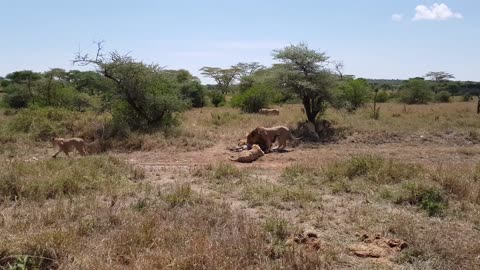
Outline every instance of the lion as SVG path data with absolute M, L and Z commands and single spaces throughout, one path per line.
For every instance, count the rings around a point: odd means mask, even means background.
M 258 144 L 253 144 L 251 150 L 245 151 L 244 151 L 236 158 L 229 157 L 230 160 L 238 162 L 246 163 L 250 163 L 256 160 L 264 155 L 264 153 Z
M 259 110 L 259 114 L 268 115 L 279 115 L 280 113 L 278 109 L 267 109 L 263 108 Z
M 278 147 L 274 150 L 285 150 L 287 140 L 298 140 L 301 138 L 295 138 L 287 127 L 283 126 L 277 126 L 269 128 L 261 127 L 257 127 L 247 135 L 247 144 L 251 145 L 252 144 L 257 144 L 261 146 L 262 150 L 266 153 L 271 152 L 271 147 L 274 142 L 278 139 Z
M 59 149 L 57 153 L 56 153 L 51 157 L 55 158 L 60 152 L 64 152 L 67 156 L 69 156 L 69 152 L 73 152 L 75 148 L 82 156 L 86 156 L 86 145 L 83 139 L 79 138 L 72 138 L 68 139 L 56 137 L 52 137 L 51 140 L 53 146 L 58 146 Z

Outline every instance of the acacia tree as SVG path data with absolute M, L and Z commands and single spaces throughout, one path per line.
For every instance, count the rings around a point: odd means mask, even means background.
M 39 73 L 34 72 L 30 70 L 26 70 L 22 71 L 17 71 L 6 75 L 6 77 L 10 82 L 14 84 L 25 85 L 27 89 L 28 93 L 33 104 L 35 104 L 35 84 L 37 81 L 41 79 L 41 74 Z
M 238 71 L 238 78 L 241 80 L 245 78 L 253 75 L 257 71 L 265 69 L 266 67 L 257 62 L 243 63 L 241 62 L 234 66 Z
M 215 80 L 218 88 L 223 95 L 227 94 L 229 91 L 231 86 L 238 77 L 240 71 L 238 67 L 234 66 L 227 69 L 223 69 L 216 67 L 202 67 L 200 70 L 202 75 L 209 77 Z
M 333 96 L 331 91 L 335 84 L 335 77 L 326 66 L 329 58 L 324 52 L 320 52 L 309 48 L 304 42 L 297 45 L 291 45 L 279 50 L 274 50 L 273 55 L 275 60 L 279 60 L 282 64 L 276 65 L 280 70 L 282 86 L 287 90 L 295 94 L 301 99 L 304 106 L 308 121 L 314 124 L 318 115 L 323 113 L 328 103 L 332 101 Z
M 103 49 L 102 42 L 97 42 L 97 54 L 93 58 L 87 54 L 83 55 L 79 52 L 73 62 L 82 65 L 94 65 L 101 74 L 112 81 L 115 86 L 113 90 L 117 102 L 115 106 L 114 115 L 120 121 L 124 121 L 133 129 L 147 129 L 153 127 L 157 127 L 163 124 L 170 124 L 174 113 L 183 110 L 187 106 L 175 84 L 174 80 L 171 80 L 171 76 L 157 65 L 147 65 L 141 62 L 136 61 L 128 55 L 121 55 L 117 52 L 112 52 L 104 55 L 102 49 Z
M 450 80 L 455 78 L 454 75 L 446 72 L 441 71 L 439 72 L 431 72 L 427 73 L 424 77 L 431 80 L 435 82 L 436 85 L 432 88 L 436 95 L 438 91 L 437 85 L 438 86 L 442 86 L 440 85 L 444 84 Z

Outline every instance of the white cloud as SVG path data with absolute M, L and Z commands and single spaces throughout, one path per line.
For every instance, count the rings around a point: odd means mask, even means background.
M 403 14 L 393 14 L 391 18 L 393 20 L 391 21 L 397 22 L 401 22 L 403 20 L 404 16 Z
M 439 4 L 435 3 L 430 7 L 423 5 L 418 5 L 415 9 L 416 13 L 413 19 L 414 21 L 423 20 L 438 20 L 459 19 L 463 19 L 463 15 L 457 12 L 453 12 L 447 5 L 443 3 Z

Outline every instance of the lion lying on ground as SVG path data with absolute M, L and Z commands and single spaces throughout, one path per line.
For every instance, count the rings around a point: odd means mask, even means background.
M 83 139 L 79 138 L 75 138 L 65 139 L 63 138 L 53 137 L 52 136 L 51 141 L 54 147 L 58 146 L 59 149 L 57 153 L 56 153 L 51 157 L 55 158 L 60 152 L 64 152 L 67 156 L 69 156 L 69 152 L 73 152 L 75 148 L 82 156 L 86 156 L 86 145 Z
M 268 115 L 279 115 L 279 113 L 280 113 L 278 109 L 266 109 L 264 108 L 259 110 L 259 114 Z
M 287 140 L 298 140 L 301 138 L 295 138 L 287 127 L 281 126 L 276 127 L 267 128 L 263 127 L 258 127 L 252 131 L 247 135 L 247 144 L 249 145 L 256 144 L 260 145 L 262 149 L 265 153 L 270 153 L 272 144 L 278 139 L 278 146 L 276 150 L 285 150 Z
M 264 155 L 264 153 L 258 144 L 254 144 L 251 149 L 251 150 L 241 152 L 240 156 L 239 156 L 236 158 L 229 157 L 230 160 L 245 163 L 250 163 L 256 160 L 262 156 Z

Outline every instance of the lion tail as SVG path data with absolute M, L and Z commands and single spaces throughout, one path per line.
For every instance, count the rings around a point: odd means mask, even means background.
M 302 139 L 303 137 L 303 135 L 299 137 L 295 137 L 291 132 L 290 134 L 290 139 L 296 141 L 298 141 Z

